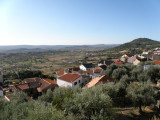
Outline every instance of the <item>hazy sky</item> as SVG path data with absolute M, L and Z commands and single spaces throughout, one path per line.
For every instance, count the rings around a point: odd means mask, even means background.
M 17 45 L 21 44 L 36 45 L 78 44 L 114 44 L 127 42 L 140 37 L 145 37 L 160 41 L 160 0 L 0 0 L 0 45 Z

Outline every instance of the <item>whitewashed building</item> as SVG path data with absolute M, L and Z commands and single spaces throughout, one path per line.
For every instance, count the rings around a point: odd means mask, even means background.
M 72 87 L 78 86 L 82 84 L 82 76 L 78 74 L 74 74 L 70 73 L 68 74 L 66 74 L 57 78 L 57 82 L 58 86 L 63 87 L 69 87 L 67 86 L 74 88 Z
M 92 63 L 88 63 L 86 64 L 82 64 L 79 66 L 81 70 L 86 71 L 87 71 L 93 68 L 93 64 Z

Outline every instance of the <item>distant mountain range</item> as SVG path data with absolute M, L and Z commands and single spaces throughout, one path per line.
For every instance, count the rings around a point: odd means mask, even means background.
M 0 53 L 16 53 L 23 52 L 21 53 L 26 52 L 38 52 L 50 50 L 93 50 L 91 49 L 100 50 L 107 49 L 115 47 L 121 45 L 119 44 L 99 44 L 95 45 L 20 45 L 4 46 L 0 46 Z
M 148 38 L 140 38 L 136 39 L 130 42 L 122 44 L 123 45 L 118 46 L 113 48 L 112 50 L 126 50 L 139 48 L 142 49 L 152 49 L 158 47 L 160 47 L 160 42 L 158 41 L 153 40 Z
M 158 47 L 160 47 L 160 42 L 158 41 L 153 40 L 148 38 L 139 38 L 130 42 L 122 44 L 105 44 L 89 45 L 21 45 L 5 46 L 0 46 L 0 53 L 13 53 L 34 52 L 40 52 L 50 50 L 64 51 L 75 50 L 105 50 L 107 49 L 120 51 L 123 50 L 127 50 L 139 48 L 142 49 L 152 49 Z

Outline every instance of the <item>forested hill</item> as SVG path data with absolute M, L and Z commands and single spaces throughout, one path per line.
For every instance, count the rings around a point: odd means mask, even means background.
M 160 42 L 158 41 L 153 40 L 146 38 L 140 38 L 136 39 L 130 42 L 126 43 L 123 44 L 112 49 L 113 50 L 121 50 L 136 49 L 136 48 L 143 49 L 152 49 L 158 47 L 160 47 Z

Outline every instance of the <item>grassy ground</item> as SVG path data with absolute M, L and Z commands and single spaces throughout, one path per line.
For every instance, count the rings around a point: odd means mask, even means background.
M 150 107 L 143 107 L 143 113 L 139 113 L 139 109 L 137 108 L 132 107 L 126 108 L 115 108 L 116 114 L 116 120 L 160 120 L 160 112 L 156 112 L 153 110 L 153 106 L 148 106 Z
M 40 52 L 36 53 L 36 52 L 27 53 L 23 53 L 5 54 L 0 54 L 0 68 L 3 68 L 3 71 L 10 71 L 14 70 L 14 71 L 23 69 L 27 69 L 40 70 L 44 72 L 46 74 L 52 73 L 63 67 L 78 66 L 82 63 L 85 57 L 87 57 L 87 61 L 90 62 L 97 64 L 98 62 L 101 58 L 105 58 L 105 55 L 103 54 L 99 54 L 99 52 L 95 51 L 50 51 L 46 52 Z

